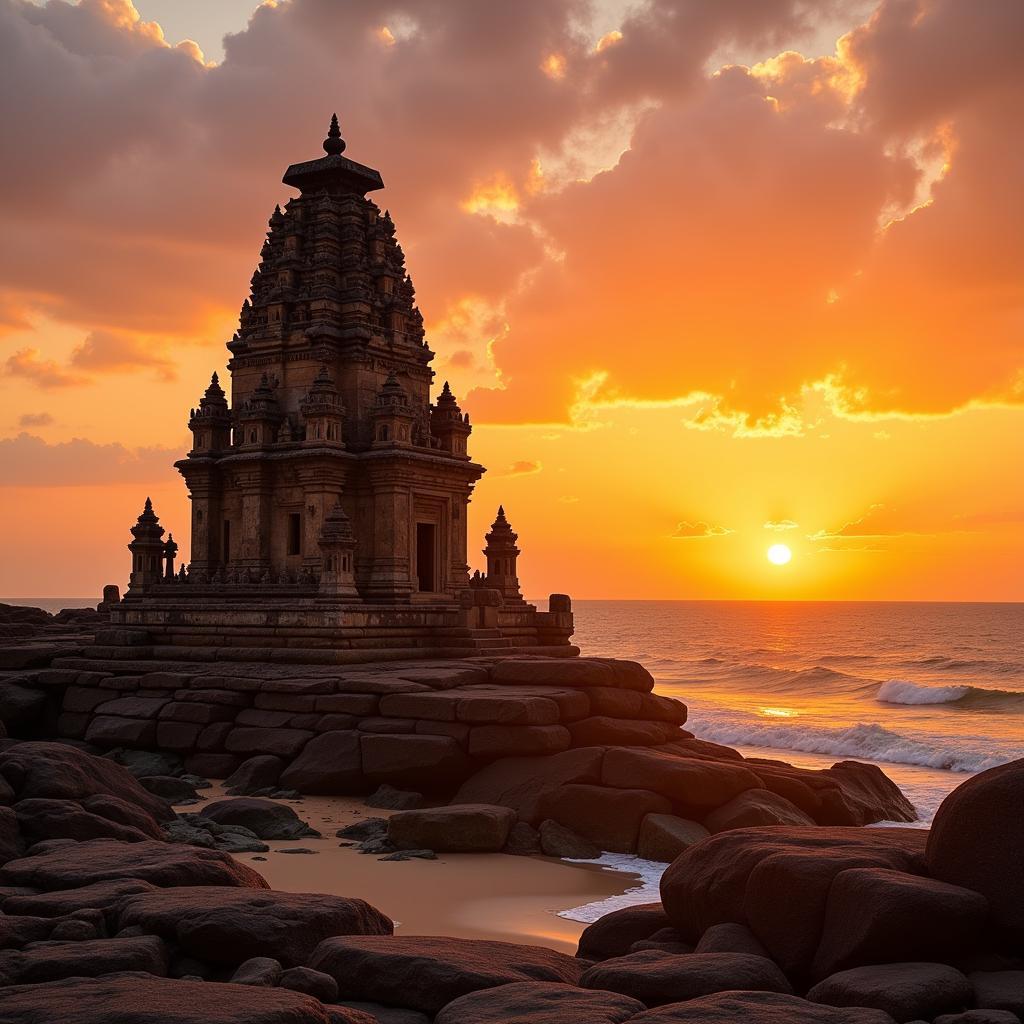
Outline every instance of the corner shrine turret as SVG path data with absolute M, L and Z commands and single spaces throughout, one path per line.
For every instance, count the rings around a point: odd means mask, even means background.
M 521 646 L 568 645 L 571 613 L 540 613 L 520 595 L 515 563 L 520 551 L 502 510 L 486 540 L 487 576 L 469 574 L 466 509 L 484 468 L 469 457 L 470 420 L 446 382 L 432 403 L 433 359 L 393 221 L 366 194 L 384 188 L 379 172 L 343 156 L 346 147 L 335 115 L 323 146 L 326 156 L 289 166 L 282 181 L 300 193 L 274 212 L 229 351 L 230 403 L 215 374 L 188 421 L 193 447 L 177 464 L 191 496 L 191 557 L 185 570 L 173 573 L 173 555 L 157 555 L 163 532 L 149 506 L 134 529 L 132 578 L 120 622 L 197 643 L 204 632 L 235 628 L 258 644 L 280 636 L 293 645 L 304 630 L 314 646 L 393 636 L 395 646 L 436 648 L 440 641 L 475 638 Z

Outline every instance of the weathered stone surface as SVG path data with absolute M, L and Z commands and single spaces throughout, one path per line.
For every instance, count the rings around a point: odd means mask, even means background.
M 679 725 L 685 724 L 687 714 L 686 706 L 681 702 L 667 697 L 619 688 L 595 688 L 586 691 L 590 699 L 591 713 L 596 716 L 608 716 L 618 718 L 631 718 L 652 721 L 664 721 Z
M 213 722 L 233 720 L 236 712 L 234 708 L 220 703 L 203 703 L 195 700 L 189 701 L 175 701 L 166 704 L 160 711 L 159 718 L 162 723 L 171 721 L 202 725 L 206 725 Z
M 232 984 L 246 985 L 256 987 L 271 988 L 277 985 L 283 972 L 280 962 L 270 957 L 258 956 L 246 960 L 240 964 L 231 976 L 230 980 Z
M 221 983 L 175 980 L 139 975 L 124 974 L 93 979 L 75 978 L 42 985 L 18 986 L 0 989 L 0 1018 L 7 1024 L 40 1024 L 51 1021 L 63 1024 L 136 1024 L 142 1020 L 164 1024 L 375 1024 L 373 1018 L 359 1011 L 333 1007 L 329 1013 L 319 1001 L 300 993 L 279 989 L 258 989 Z M 143 1007 L 147 1017 L 139 1018 Z
M 283 988 L 304 993 L 320 1000 L 325 1003 L 332 1003 L 336 1001 L 338 996 L 338 984 L 331 976 L 304 966 L 297 966 L 284 971 L 280 978 L 279 985 Z
M 943 881 L 979 892 L 988 897 L 995 925 L 1019 943 L 1024 942 L 1024 873 L 1021 869 L 1020 851 L 1024 848 L 1024 760 L 1017 760 L 981 773 L 965 781 L 945 799 L 935 815 L 929 837 L 926 856 L 930 874 Z
M 434 788 L 455 784 L 463 780 L 470 770 L 471 763 L 463 749 L 455 739 L 445 736 L 360 734 L 363 774 L 375 783 L 386 782 L 399 787 Z
M 752 932 L 744 925 L 733 923 L 724 923 L 712 926 L 705 931 L 694 950 L 695 953 L 706 953 L 717 952 L 740 953 L 770 958 L 769 953 Z
M 96 713 L 99 717 L 108 715 L 141 719 L 152 719 L 158 716 L 162 708 L 169 703 L 169 698 L 134 696 L 127 696 L 103 703 L 97 707 Z
M 102 748 L 122 746 L 145 748 L 154 746 L 156 741 L 156 722 L 151 720 L 105 716 L 99 716 L 92 718 L 84 736 L 87 742 Z
M 786 826 L 814 825 L 815 821 L 784 797 L 767 790 L 747 790 L 711 812 L 704 820 L 705 827 L 713 834 L 740 828 L 781 825 Z
M 540 803 L 545 795 L 568 783 L 599 781 L 604 748 L 594 747 L 570 750 L 549 756 L 504 758 L 483 768 L 463 783 L 453 799 L 453 803 L 481 803 L 500 804 L 514 809 L 520 820 L 536 825 L 541 821 Z
M 708 829 L 699 823 L 672 815 L 655 813 L 646 815 L 641 823 L 638 841 L 637 853 L 641 858 L 670 864 L 684 850 L 708 837 L 709 833 Z
M 670 922 L 660 902 L 623 908 L 607 914 L 585 928 L 580 937 L 577 956 L 592 961 L 602 961 L 626 955 L 634 942 L 647 939 L 657 932 L 669 926 Z
M 13 808 L 0 805 L 0 865 L 20 857 L 25 849 L 25 841 L 20 832 L 17 815 Z
M 498 852 L 505 846 L 516 814 L 507 807 L 482 804 L 470 804 L 417 810 L 398 811 L 388 821 L 388 837 L 394 846 L 401 850 L 430 849 L 440 852 Z
M 648 813 L 670 813 L 672 804 L 664 796 L 642 789 L 616 789 L 580 784 L 569 784 L 545 795 L 541 802 L 541 813 L 544 818 L 550 818 L 598 844 L 603 849 L 622 852 L 632 852 L 636 850 L 641 821 Z
M 975 971 L 970 974 L 969 979 L 973 988 L 975 1004 L 981 1009 L 1008 1011 L 1024 1018 L 1024 970 L 1003 970 L 1001 971 Z
M 45 713 L 47 704 L 46 694 L 38 690 L 25 686 L 21 686 L 14 682 L 0 681 L 0 721 L 12 735 L 24 735 L 23 730 L 30 730 Z
M 434 1024 L 557 1024 L 623 1024 L 645 1008 L 638 1000 L 616 993 L 586 990 L 563 984 L 540 982 L 519 982 L 473 992 L 449 1003 L 436 1017 Z
M 974 1009 L 955 1014 L 946 1014 L 935 1018 L 934 1024 L 1020 1024 L 1020 1017 L 1016 1014 L 1009 1011 L 990 1009 Z
M 617 680 L 612 668 L 593 659 L 548 659 L 544 658 L 526 659 L 507 658 L 495 663 L 490 670 L 491 682 L 503 684 L 534 684 L 578 687 L 622 685 L 632 689 L 649 689 L 640 676 L 623 676 L 621 681 Z
M 43 917 L 59 917 L 82 909 L 93 908 L 106 911 L 119 903 L 126 896 L 152 891 L 155 887 L 152 883 L 133 878 L 118 879 L 98 882 L 86 886 L 41 893 L 29 893 L 10 896 L 0 901 L 0 905 L 6 914 L 26 915 L 37 915 Z
M 207 752 L 193 753 L 186 758 L 184 764 L 185 769 L 191 773 L 213 779 L 221 779 L 229 777 L 239 766 L 239 758 L 235 755 Z
M 134 937 L 36 945 L 27 950 L 0 952 L 0 986 L 41 983 L 71 977 L 91 977 L 121 971 L 136 971 L 156 975 L 165 975 L 167 971 L 167 950 L 162 941 L 154 936 Z
M 592 716 L 568 724 L 572 745 L 578 747 L 601 745 L 642 746 L 652 746 L 662 744 L 671 739 L 677 727 L 669 723 L 616 718 L 605 716 Z
M 224 742 L 226 750 L 231 753 L 251 755 L 256 754 L 272 754 L 287 759 L 295 758 L 314 735 L 313 731 L 284 728 L 266 728 L 238 726 L 230 729 Z
M 541 822 L 538 834 L 541 851 L 547 856 L 583 860 L 597 859 L 602 851 L 597 844 L 555 821 L 549 819 Z
M 497 757 L 554 754 L 567 750 L 572 742 L 568 728 L 561 725 L 529 725 L 521 726 L 481 725 L 470 728 L 467 747 L 470 755 L 478 757 Z
M 876 765 L 859 761 L 842 761 L 821 772 L 822 777 L 838 782 L 842 798 L 842 807 L 832 810 L 830 802 L 831 790 L 822 791 L 825 810 L 819 821 L 823 824 L 842 824 L 865 825 L 880 821 L 914 822 L 918 817 L 916 811 L 894 782 Z
M 233 795 L 247 795 L 257 790 L 275 787 L 286 764 L 285 760 L 272 755 L 256 755 L 245 760 L 224 782 L 225 789 Z
M 364 799 L 365 806 L 381 809 L 404 810 L 418 809 L 424 805 L 424 796 L 417 792 L 403 790 L 384 784 Z
M 865 1008 L 839 1008 L 812 1003 L 798 997 L 776 993 L 754 992 L 725 992 L 679 1003 L 671 1004 L 637 1015 L 629 1024 L 894 1024 L 893 1018 L 882 1011 Z
M 621 749 L 612 749 L 607 752 L 602 765 L 602 781 L 604 785 L 622 788 L 646 788 L 659 793 L 678 804 L 701 809 L 715 809 L 746 790 L 764 788 L 759 778 L 744 765 L 673 756 L 662 752 Z
M 31 798 L 63 799 L 80 801 L 94 795 L 112 795 L 137 806 L 159 822 L 173 818 L 173 812 L 166 802 L 150 794 L 122 767 L 105 758 L 97 758 L 64 743 L 23 742 L 0 752 L 0 772 L 21 800 Z
M 436 937 L 382 937 L 367 936 L 326 939 L 317 949 L 307 966 L 335 977 L 342 998 L 387 1002 L 435 1014 L 454 999 L 477 990 L 520 981 L 547 981 L 576 985 L 586 965 L 584 962 L 546 948 L 511 943 Z
M 252 831 L 258 837 L 264 839 L 294 839 L 320 835 L 298 817 L 295 811 L 289 806 L 266 799 L 255 797 L 237 797 L 212 802 L 203 806 L 198 812 L 201 816 L 222 825 L 240 825 Z
M 27 799 L 19 802 L 15 808 L 21 832 L 26 842 L 33 843 L 56 838 L 68 838 L 79 840 L 102 838 L 116 839 L 125 842 L 135 842 L 158 837 L 160 828 L 152 820 L 152 829 L 145 832 L 131 825 L 122 824 L 86 810 L 78 802 L 70 800 Z
M 976 892 L 930 879 L 882 868 L 854 868 L 837 873 L 829 890 L 821 941 L 813 965 L 813 974 L 820 978 L 854 966 L 892 962 L 929 961 L 951 962 L 977 947 L 988 916 L 988 900 Z
M 268 888 L 265 880 L 256 872 L 222 852 L 153 841 L 125 843 L 107 839 L 98 839 L 85 842 L 71 843 L 49 852 L 10 861 L 0 869 L 0 884 L 27 886 L 42 890 L 66 889 L 85 886 L 97 882 L 129 878 L 141 879 L 158 886 L 211 885 Z
M 197 793 L 195 785 L 183 778 L 172 776 L 153 776 L 141 778 L 140 783 L 146 790 L 173 804 L 196 797 Z
M 513 855 L 530 855 L 542 853 L 542 846 L 539 832 L 526 822 L 515 822 L 510 830 L 508 839 L 503 852 Z M 552 823 L 555 827 L 560 828 L 556 823 Z
M 740 990 L 792 993 L 789 982 L 776 965 L 763 957 L 732 953 L 672 954 L 650 949 L 594 964 L 581 976 L 580 985 L 587 988 L 612 990 L 637 998 L 649 1008 L 723 991 Z
M 379 699 L 375 694 L 368 694 L 344 693 L 316 696 L 314 700 L 314 709 L 321 713 L 344 713 L 359 716 L 372 716 L 378 714 Z M 258 702 L 262 699 L 263 695 L 257 698 Z
M 952 967 L 941 964 L 912 962 L 858 967 L 832 975 L 815 985 L 806 995 L 809 1001 L 836 1006 L 852 1006 L 871 1007 L 882 1010 L 901 1022 L 923 1019 L 930 1020 L 939 1014 L 956 1012 L 969 1008 L 973 998 L 972 985 L 964 975 Z
M 306 744 L 301 754 L 282 772 L 280 780 L 282 786 L 305 793 L 318 794 L 341 794 L 364 792 L 367 787 L 362 771 L 362 760 L 360 744 L 360 734 L 354 730 L 324 732 L 316 736 Z
M 104 757 L 122 766 L 136 779 L 160 775 L 179 775 L 182 771 L 182 759 L 180 754 L 161 751 L 126 749 L 116 749 L 107 753 Z
M 183 753 L 189 752 L 196 747 L 204 727 L 198 724 L 183 722 L 158 720 L 156 727 L 156 744 L 160 749 Z

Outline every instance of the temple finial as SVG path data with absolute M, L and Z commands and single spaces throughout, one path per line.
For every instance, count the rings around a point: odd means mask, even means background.
M 323 148 L 329 156 L 334 156 L 341 155 L 344 151 L 346 147 L 346 142 L 342 139 L 338 119 L 335 112 L 332 116 L 327 138 L 323 141 Z

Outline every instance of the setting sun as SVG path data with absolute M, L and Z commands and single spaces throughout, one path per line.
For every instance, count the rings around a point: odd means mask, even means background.
M 773 544 L 767 551 L 767 557 L 769 561 L 775 565 L 780 566 L 789 563 L 793 555 L 791 550 L 786 544 Z

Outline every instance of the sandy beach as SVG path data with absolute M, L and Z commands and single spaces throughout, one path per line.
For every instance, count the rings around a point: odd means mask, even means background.
M 295 892 L 318 892 L 362 898 L 392 917 L 399 935 L 433 934 L 534 943 L 573 954 L 584 923 L 558 917 L 556 913 L 623 893 L 638 883 L 637 875 L 552 858 L 511 856 L 503 854 L 440 854 L 437 860 L 384 861 L 340 845 L 336 830 L 369 817 L 386 817 L 394 812 L 370 808 L 357 798 L 308 796 L 298 800 L 282 800 L 324 836 L 293 841 L 267 841 L 272 850 L 265 854 L 239 854 L 236 858 L 260 872 L 274 889 Z M 209 802 L 224 795 L 222 784 L 201 791 Z M 317 851 L 310 855 L 281 852 L 298 847 Z M 178 806 L 179 812 L 196 811 L 202 805 Z

